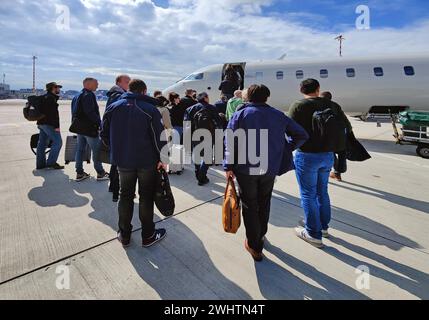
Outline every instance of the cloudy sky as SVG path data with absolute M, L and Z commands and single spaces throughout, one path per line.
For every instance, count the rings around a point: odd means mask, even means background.
M 195 70 L 210 64 L 241 61 L 276 59 L 286 53 L 289 59 L 307 57 L 333 57 L 338 55 L 338 45 L 334 38 L 342 32 L 346 38 L 344 56 L 388 55 L 404 53 L 429 52 L 429 3 L 425 0 L 371 0 L 367 1 L 317 0 L 308 1 L 282 0 L 43 0 L 0 0 L 0 74 L 6 73 L 7 81 L 14 89 L 32 87 L 32 69 L 31 58 L 33 54 L 39 56 L 37 86 L 42 87 L 48 81 L 59 81 L 68 89 L 79 89 L 82 77 L 91 76 L 98 78 L 103 89 L 110 88 L 116 74 L 124 72 L 144 79 L 152 90 L 166 87 Z M 358 16 L 355 9 L 360 5 L 368 5 L 371 15 L 370 30 L 357 30 L 355 21 Z M 70 29 L 61 18 L 64 6 L 68 8 L 70 15 Z

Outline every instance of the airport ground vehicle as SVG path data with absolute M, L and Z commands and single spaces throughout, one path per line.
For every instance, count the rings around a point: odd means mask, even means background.
M 425 112 L 415 112 L 407 111 L 405 112 L 399 114 L 401 115 L 393 115 L 391 116 L 395 139 L 397 144 L 404 145 L 416 145 L 417 149 L 416 151 L 419 156 L 426 159 L 429 159 L 429 121 L 425 121 L 429 118 L 429 113 Z M 397 126 L 398 120 L 402 125 L 401 129 L 402 133 L 401 135 Z M 422 121 L 414 121 L 415 117 L 419 117 Z

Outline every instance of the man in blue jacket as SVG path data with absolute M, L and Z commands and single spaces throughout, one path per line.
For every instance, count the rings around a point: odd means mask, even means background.
M 153 220 L 154 214 L 154 198 L 156 187 L 158 171 L 162 168 L 166 169 L 166 165 L 162 161 L 161 156 L 167 163 L 168 153 L 164 155 L 162 152 L 166 144 L 166 137 L 163 138 L 164 130 L 161 115 L 156 107 L 146 102 L 147 85 L 141 80 L 132 80 L 129 84 L 129 92 L 122 95 L 120 100 L 108 107 L 104 115 L 101 136 L 103 142 L 110 147 L 112 164 L 118 167 L 120 178 L 120 197 L 118 209 L 119 213 L 119 226 L 118 239 L 124 247 L 129 246 L 133 227 L 131 224 L 133 213 L 136 185 L 138 181 L 140 201 L 139 215 L 142 226 L 142 240 L 143 247 L 148 247 L 162 240 L 166 234 L 166 230 L 162 229 L 156 230 Z
M 76 168 L 77 177 L 76 178 L 77 183 L 87 179 L 91 176 L 85 172 L 83 166 L 83 156 L 88 144 L 93 154 L 94 169 L 97 171 L 97 180 L 100 181 L 109 180 L 109 174 L 105 171 L 101 162 L 99 159 L 100 144 L 99 131 L 101 124 L 101 120 L 99 108 L 96 97 L 94 93 L 98 87 L 98 81 L 93 78 L 86 78 L 83 82 L 84 88 L 79 95 L 74 98 L 72 102 L 72 119 L 79 118 L 87 126 L 84 131 L 94 131 L 93 135 L 89 136 L 83 133 L 77 136 Z
M 184 122 L 192 122 L 192 134 L 197 130 L 202 129 L 210 131 L 212 138 L 212 148 L 214 145 L 215 129 L 223 129 L 223 123 L 215 106 L 211 105 L 209 97 L 207 93 L 204 92 L 199 94 L 197 98 L 198 104 L 191 107 L 186 110 L 184 118 Z M 207 176 L 209 165 L 213 163 L 213 160 L 209 164 L 204 161 L 204 154 L 201 154 L 202 158 L 200 162 L 197 161 L 198 155 L 194 155 L 195 161 L 195 173 L 199 186 L 203 186 L 209 183 L 210 181 Z M 205 141 L 203 140 L 193 143 L 193 148 Z
M 237 177 L 243 206 L 243 216 L 247 239 L 245 243 L 245 247 L 256 261 L 261 261 L 264 242 L 264 238 L 268 230 L 271 197 L 276 177 L 294 169 L 292 151 L 303 145 L 308 138 L 306 131 L 294 121 L 289 118 L 282 112 L 266 104 L 271 92 L 265 85 L 252 85 L 248 90 L 248 98 L 250 102 L 241 110 L 235 113 L 230 121 L 227 129 L 225 143 L 226 149 L 224 163 L 227 179 Z M 255 163 L 255 155 L 260 157 L 259 163 Z M 237 134 L 239 130 L 245 133 L 241 137 Z M 257 137 L 255 141 L 252 137 Z

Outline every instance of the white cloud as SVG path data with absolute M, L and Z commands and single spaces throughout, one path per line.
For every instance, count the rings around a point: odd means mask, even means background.
M 74 84 L 75 89 L 80 86 L 81 79 L 89 73 L 100 77 L 102 87 L 110 87 L 116 73 L 126 72 L 145 78 L 151 88 L 163 88 L 182 77 L 206 65 L 231 61 L 242 61 L 268 59 L 275 59 L 286 53 L 288 57 L 337 57 L 338 45 L 334 39 L 337 34 L 300 24 L 295 17 L 301 13 L 295 13 L 291 16 L 261 16 L 261 8 L 271 4 L 271 0 L 171 0 L 168 8 L 157 7 L 151 0 L 49 0 L 39 3 L 35 0 L 21 2 L 2 0 L 2 8 L 8 9 L 0 9 L 0 27 L 2 31 L 0 47 L 1 73 L 6 72 L 10 83 L 18 87 L 31 86 L 31 54 L 39 55 L 39 70 L 38 85 L 54 80 Z M 429 20 L 400 29 L 375 29 L 368 31 L 360 31 L 353 29 L 343 29 L 346 39 L 344 53 L 348 56 L 402 53 L 429 51 L 429 43 L 425 40 L 429 31 Z M 61 4 L 70 6 L 71 18 L 71 30 L 66 32 L 55 30 L 56 13 L 54 4 Z

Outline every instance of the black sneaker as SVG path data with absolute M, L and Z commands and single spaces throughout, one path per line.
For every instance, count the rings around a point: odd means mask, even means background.
M 119 196 L 114 195 L 112 198 L 112 201 L 115 203 L 119 202 Z
M 76 182 L 80 182 L 85 180 L 91 177 L 90 176 L 90 175 L 84 172 L 85 173 L 79 174 L 77 174 L 76 178 Z
M 210 183 L 210 181 L 206 176 L 204 179 L 200 180 L 198 180 L 198 185 L 200 186 L 204 186 Z
M 61 170 L 65 169 L 65 167 L 60 165 L 57 163 L 55 163 L 55 164 L 48 167 L 49 169 L 56 170 Z
M 108 173 L 106 172 L 105 172 L 101 174 L 97 174 L 97 181 L 106 181 L 110 179 L 110 177 Z
M 142 245 L 143 243 L 143 247 L 147 248 L 150 247 L 164 239 L 166 235 L 166 230 L 164 229 L 157 229 L 154 234 L 151 238 L 145 239 L 143 239 Z
M 130 238 L 126 238 L 122 236 L 121 232 L 119 231 L 117 234 L 117 238 L 120 243 L 121 243 L 124 248 L 126 248 L 130 246 L 131 240 Z

